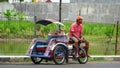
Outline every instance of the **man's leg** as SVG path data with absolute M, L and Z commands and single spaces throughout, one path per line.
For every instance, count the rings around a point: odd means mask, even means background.
M 82 43 L 85 43 L 85 47 L 84 45 L 83 47 L 85 50 L 88 57 L 90 57 L 88 52 L 89 48 L 89 43 L 83 36 Z
M 75 49 L 74 47 L 75 51 L 75 56 L 78 57 L 79 57 L 78 52 L 78 43 L 77 41 L 74 45 Z
M 89 57 L 89 52 L 88 54 L 89 46 L 89 42 L 87 41 L 85 41 L 85 48 L 87 56 Z
M 78 52 L 78 42 L 77 38 L 73 37 L 72 38 L 74 41 L 75 42 L 74 45 L 75 49 L 74 47 L 75 55 L 77 57 L 79 57 Z

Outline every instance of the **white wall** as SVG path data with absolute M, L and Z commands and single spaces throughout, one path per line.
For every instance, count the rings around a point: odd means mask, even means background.
M 20 3 L 20 0 L 8 0 L 9 3 Z
M 32 0 L 24 0 L 24 2 L 32 2 Z
M 70 3 L 70 0 L 62 0 L 62 3 Z M 59 2 L 61 0 L 50 0 L 53 2 Z
M 8 0 L 9 3 L 20 3 L 20 0 Z M 22 2 L 32 2 L 32 0 L 25 0 Z

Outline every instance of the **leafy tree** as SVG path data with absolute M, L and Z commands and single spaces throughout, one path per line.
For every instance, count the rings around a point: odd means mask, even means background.
M 8 1 L 7 2 L 9 1 L 7 0 L 0 0 L 0 2 Z M 20 0 L 20 2 L 23 1 L 25 0 Z
M 0 0 L 0 2 L 3 2 L 5 0 Z
M 8 21 L 9 19 L 9 21 L 13 19 L 13 17 L 17 18 L 19 20 L 23 20 L 25 15 L 25 14 L 17 12 L 13 9 L 11 10 L 9 9 L 4 12 L 1 12 L 0 14 L 4 15 L 7 19 Z
M 0 0 L 0 2 L 9 1 L 7 0 Z
M 25 0 L 20 0 L 20 2 L 23 1 Z
M 1 13 L 9 20 L 11 20 L 13 16 L 16 16 L 16 14 L 14 10 L 13 10 L 8 9 L 4 12 Z

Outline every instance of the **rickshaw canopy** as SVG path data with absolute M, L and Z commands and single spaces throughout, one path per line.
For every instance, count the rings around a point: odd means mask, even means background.
M 46 26 L 53 23 L 53 24 L 57 24 L 63 26 L 64 26 L 64 24 L 60 22 L 53 19 L 43 19 L 45 20 L 40 20 L 35 23 L 37 24 L 41 24 L 45 26 Z

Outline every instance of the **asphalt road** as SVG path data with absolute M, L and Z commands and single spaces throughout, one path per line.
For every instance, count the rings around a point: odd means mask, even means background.
M 118 62 L 89 62 L 85 64 L 72 63 L 61 65 L 57 65 L 50 63 L 44 63 L 37 65 L 36 65 L 32 63 L 2 63 L 0 64 L 0 68 L 120 68 L 120 61 Z

